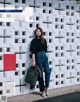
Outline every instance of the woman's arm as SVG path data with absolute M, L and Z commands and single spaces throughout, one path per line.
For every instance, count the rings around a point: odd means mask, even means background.
M 36 61 L 35 57 L 36 49 L 35 39 L 34 38 L 31 42 L 30 49 L 32 56 L 32 66 L 35 66 L 36 65 Z
M 35 54 L 32 54 L 32 66 L 35 66 L 36 64 L 35 58 Z

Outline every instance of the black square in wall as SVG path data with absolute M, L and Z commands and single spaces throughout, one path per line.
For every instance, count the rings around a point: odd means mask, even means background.
M 9 26 L 10 26 L 10 22 L 7 22 L 6 25 Z
M 0 86 L 2 86 L 2 82 L 0 82 Z
M 18 72 L 15 72 L 15 75 L 18 75 Z
M 26 33 L 24 30 L 22 33 L 23 37 Z
M 2 48 L 0 48 L 0 52 L 2 52 Z
M 2 26 L 2 22 L 0 22 L 0 26 Z
M 32 27 L 32 24 L 30 24 L 30 27 Z
M 22 67 L 25 67 L 25 63 L 22 63 Z
M 15 39 L 15 43 L 18 43 L 18 39 Z
M 43 6 L 46 6 L 46 2 L 43 2 Z
M 18 3 L 18 0 L 16 0 L 14 1 Z
M 25 3 L 26 1 L 27 0 L 22 0 L 22 3 Z
M 52 3 L 49 3 L 49 7 L 52 7 Z
M 36 20 L 39 20 L 39 17 L 36 17 Z
M 2 60 L 2 56 L 0 56 L 0 60 Z
M 16 64 L 16 67 L 18 67 L 18 64 Z
M 25 73 L 25 71 L 22 71 L 22 75 L 26 74 Z
M 2 91 L 0 91 L 0 96 L 2 93 Z

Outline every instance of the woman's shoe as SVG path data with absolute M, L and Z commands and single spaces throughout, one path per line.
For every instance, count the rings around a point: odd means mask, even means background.
M 49 96 L 49 93 L 48 88 L 45 88 L 45 92 L 46 96 Z
M 42 97 L 46 97 L 45 91 L 42 92 Z
M 49 91 L 47 91 L 46 94 L 46 96 L 49 96 Z

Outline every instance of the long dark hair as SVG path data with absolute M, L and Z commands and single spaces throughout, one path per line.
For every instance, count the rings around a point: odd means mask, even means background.
M 39 29 L 41 33 L 40 39 L 43 44 L 44 42 L 44 38 L 43 29 L 39 27 L 37 27 L 34 32 L 35 36 L 36 37 L 37 37 L 36 33 L 37 29 Z

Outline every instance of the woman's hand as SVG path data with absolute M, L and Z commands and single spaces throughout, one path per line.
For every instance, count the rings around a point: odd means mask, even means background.
M 33 67 L 36 66 L 36 62 L 34 61 L 32 61 L 32 65 Z

